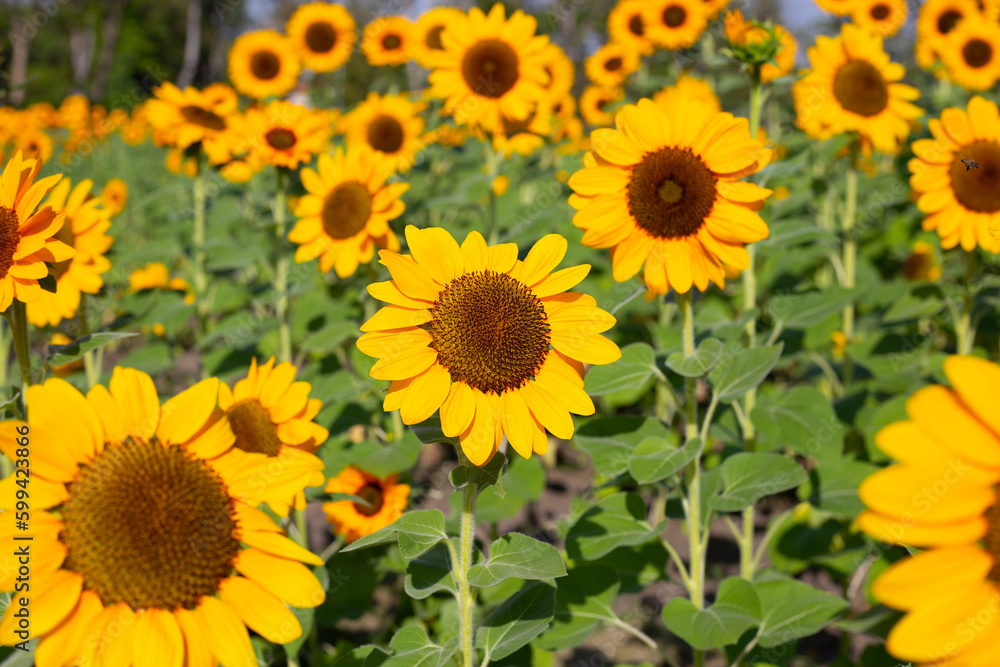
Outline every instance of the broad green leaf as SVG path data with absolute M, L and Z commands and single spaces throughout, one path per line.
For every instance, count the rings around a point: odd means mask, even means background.
M 853 518 L 865 508 L 857 493 L 858 486 L 867 477 L 881 468 L 866 462 L 844 458 L 825 461 L 811 471 L 809 482 L 799 489 L 799 498 L 808 501 L 815 506 L 827 511 Z
M 47 345 L 47 361 L 52 366 L 63 365 L 82 358 L 85 353 L 98 349 L 114 341 L 138 335 L 134 333 L 122 332 L 97 332 L 77 339 L 65 345 Z
M 560 579 L 556 595 L 555 615 L 552 626 L 533 643 L 544 650 L 552 651 L 581 645 L 602 622 L 615 622 L 619 620 L 611 606 L 619 591 L 619 578 L 614 568 L 602 565 L 579 565 L 570 570 L 567 577 Z
M 741 452 L 731 456 L 724 461 L 721 467 L 721 487 L 717 496 L 713 497 L 710 502 L 713 508 L 721 512 L 732 512 L 741 510 L 754 504 L 761 498 L 794 488 L 808 479 L 808 474 L 796 461 L 782 455 L 759 452 Z
M 741 578 L 731 577 L 722 582 L 715 602 L 707 609 L 699 609 L 687 598 L 674 598 L 664 606 L 662 614 L 665 626 L 696 649 L 705 650 L 722 647 L 735 643 L 746 630 L 759 624 L 761 620 L 761 606 L 753 584 Z
M 479 523 L 494 523 L 517 516 L 527 504 L 538 500 L 545 486 L 545 474 L 541 458 L 536 456 L 526 459 L 516 456 L 507 462 L 507 468 L 499 484 L 482 490 L 478 497 L 476 511 L 476 518 Z M 448 499 L 455 517 L 461 512 L 461 493 L 451 493 Z M 503 494 L 498 494 L 501 489 Z
M 856 290 L 835 286 L 820 291 L 788 295 L 776 294 L 771 296 L 767 303 L 767 313 L 786 328 L 803 328 L 817 324 L 834 314 L 842 311 L 844 307 L 853 302 L 860 293 Z
M 38 279 L 38 285 L 43 290 L 50 293 L 56 293 L 58 286 L 57 278 L 52 273 L 48 273 L 45 277 Z
M 638 545 L 656 537 L 658 529 L 649 525 L 645 520 L 646 507 L 640 496 L 630 493 L 617 493 L 601 500 L 582 515 L 569 530 L 566 539 L 566 548 L 570 558 L 589 560 L 602 557 L 614 549 L 623 546 Z
M 415 558 L 428 551 L 436 544 L 448 538 L 445 528 L 445 520 L 441 510 L 414 510 L 405 513 L 392 524 L 376 532 L 361 538 L 340 550 L 344 553 L 367 547 L 394 542 L 398 542 L 401 550 L 407 558 Z
M 671 430 L 659 419 L 628 416 L 619 417 L 603 417 L 590 420 L 576 430 L 574 440 L 580 448 L 591 456 L 596 471 L 602 475 L 613 477 L 627 472 L 631 455 L 640 442 L 648 436 L 657 436 L 665 439 L 670 437 Z
M 407 565 L 404 589 L 409 596 L 415 599 L 424 599 L 438 592 L 450 592 L 454 593 L 457 589 L 450 569 L 451 565 L 449 552 L 444 543 L 440 543 L 425 553 L 410 561 Z
M 443 667 L 451 662 L 451 658 L 457 650 L 458 646 L 457 640 L 452 640 L 442 647 L 433 643 L 428 637 L 425 630 L 419 626 L 412 625 L 400 629 L 390 641 L 389 647 L 393 653 L 387 657 L 380 656 L 373 653 L 369 655 L 365 662 L 365 667 Z
M 492 587 L 509 578 L 540 580 L 566 576 L 566 570 L 562 557 L 557 549 L 553 546 L 519 533 L 510 533 L 493 542 L 490 547 L 488 560 L 483 564 L 474 566 L 469 570 L 468 578 L 470 585 L 481 588 Z
M 866 610 L 859 615 L 852 618 L 846 618 L 838 621 L 833 625 L 842 630 L 857 634 L 866 634 L 870 636 L 885 639 L 890 631 L 903 615 L 903 612 L 891 609 L 880 604 Z
M 477 631 L 475 640 L 476 646 L 484 651 L 484 661 L 504 658 L 536 638 L 549 626 L 553 619 L 555 608 L 556 586 L 549 581 L 536 581 L 528 584 L 512 597 L 507 600 L 485 618 Z
M 585 390 L 592 395 L 601 395 L 624 390 L 638 390 L 645 386 L 652 377 L 662 375 L 656 365 L 654 351 L 647 343 L 634 343 L 621 348 L 622 356 L 619 360 L 612 364 L 593 367 L 587 374 L 585 382 Z
M 783 348 L 783 343 L 773 346 L 734 350 L 724 355 L 709 375 L 716 397 L 723 402 L 731 401 L 742 396 L 750 389 L 760 384 L 766 377 L 779 359 Z
M 697 457 L 702 445 L 700 439 L 695 438 L 685 443 L 682 447 L 678 447 L 665 438 L 653 437 L 647 437 L 640 442 L 631 455 L 629 462 L 629 471 L 633 478 L 641 484 L 653 483 L 665 479 L 680 470 Z
M 386 443 L 377 442 L 372 440 L 365 440 L 352 447 L 350 451 L 350 463 L 355 466 L 379 477 L 383 477 L 409 469 L 415 464 L 421 448 L 421 444 L 417 437 L 410 431 L 406 431 L 402 438 Z
M 475 483 L 481 487 L 496 484 L 500 481 L 505 469 L 506 457 L 502 452 L 498 452 L 482 467 L 469 464 L 461 464 L 452 469 L 449 475 L 450 481 L 456 489 L 461 488 L 470 483 Z M 503 485 L 499 484 L 499 488 L 502 492 Z
M 315 609 L 304 609 L 293 607 L 288 607 L 298 621 L 301 628 L 301 633 L 298 638 L 289 643 L 282 645 L 287 656 L 294 658 L 310 635 L 315 618 Z
M 755 588 L 760 601 L 762 616 L 759 632 L 759 645 L 765 648 L 772 647 L 815 634 L 821 630 L 836 616 L 847 607 L 847 601 L 841 598 L 821 591 L 803 582 L 788 578 L 755 583 Z
M 828 398 L 817 387 L 800 385 L 788 391 L 771 393 L 761 396 L 759 405 L 751 412 L 751 419 L 756 427 L 761 450 L 780 450 L 788 448 L 803 455 L 821 459 L 841 456 L 845 427 L 837 418 Z
M 456 449 L 460 449 L 460 443 L 457 437 L 453 438 L 444 435 L 442 430 L 439 416 L 435 415 L 420 423 L 409 427 L 410 429 L 422 443 L 429 444 L 442 442 L 454 445 Z
M 665 363 L 671 370 L 684 377 L 704 377 L 717 364 L 722 355 L 723 343 L 716 338 L 706 338 L 699 343 L 693 355 L 687 358 L 682 352 L 674 352 L 667 357 Z

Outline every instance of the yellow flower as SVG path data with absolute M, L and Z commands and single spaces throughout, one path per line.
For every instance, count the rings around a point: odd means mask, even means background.
M 614 112 L 616 107 L 624 98 L 624 90 L 620 88 L 607 88 L 596 86 L 587 86 L 580 95 L 579 104 L 580 114 L 587 123 L 593 126 L 600 126 L 611 125 L 614 120 Z
M 745 21 L 741 11 L 737 9 L 726 13 L 724 20 L 726 37 L 736 58 L 750 65 L 760 66 L 761 82 L 766 83 L 791 72 L 794 66 L 796 43 L 793 35 L 780 25 L 773 25 L 773 39 L 768 25 L 755 20 Z M 773 56 L 777 64 L 767 63 L 769 51 L 773 46 L 772 39 L 777 40 L 777 49 Z
M 546 95 L 549 101 L 560 99 L 570 94 L 575 82 L 575 67 L 572 60 L 566 55 L 562 48 L 550 42 L 544 47 L 542 55 L 544 64 L 543 68 L 548 77 L 548 82 L 545 87 Z
M 609 43 L 603 46 L 585 61 L 585 72 L 590 81 L 596 85 L 608 87 L 615 87 L 623 84 L 630 74 L 636 71 L 639 66 L 639 52 L 628 47 L 613 43 Z
M 202 91 L 189 86 L 182 91 L 170 82 L 165 82 L 154 90 L 155 97 L 146 103 L 146 112 L 150 124 L 160 135 L 161 141 L 182 151 L 198 143 L 214 165 L 229 160 L 229 126 L 232 116 L 238 112 L 238 98 L 234 91 L 226 84 L 212 84 Z
M 494 133 L 492 139 L 494 150 L 502 153 L 505 159 L 516 153 L 523 156 L 531 155 L 542 147 L 545 143 L 545 136 L 552 134 L 552 111 L 546 102 L 539 105 L 531 115 L 522 121 L 512 121 L 505 119 L 502 126 L 502 131 Z
M 335 532 L 343 535 L 346 542 L 350 543 L 392 524 L 403 514 L 409 499 L 410 486 L 398 483 L 398 475 L 391 475 L 382 479 L 353 466 L 347 466 L 327 483 L 325 490 L 329 493 L 349 494 L 362 499 L 364 504 L 349 500 L 345 500 L 323 503 L 323 509 Z
M 941 275 L 941 269 L 934 252 L 934 248 L 931 244 L 924 241 L 920 241 L 914 244 L 912 253 L 905 260 L 902 267 L 903 274 L 906 279 L 912 281 L 937 281 Z
M 121 178 L 111 178 L 105 184 L 100 195 L 100 199 L 104 210 L 106 210 L 111 217 L 117 216 L 124 208 L 126 204 L 128 196 L 128 189 L 126 184 Z
M 1000 26 L 996 22 L 971 20 L 962 20 L 944 39 L 940 47 L 940 55 L 952 80 L 967 89 L 977 91 L 992 88 L 1000 78 Z
M 366 333 L 356 343 L 362 352 L 379 359 L 370 371 L 373 378 L 392 381 L 382 408 L 388 411 L 400 409 L 404 424 L 418 424 L 439 410 L 444 435 L 458 438 L 462 449 L 473 465 L 485 465 L 495 453 L 504 435 L 517 453 L 526 458 L 547 451 L 546 428 L 556 437 L 569 439 L 574 431 L 570 413 L 590 415 L 595 408 L 583 388 L 583 363 L 606 364 L 621 358 L 618 346 L 600 334 L 613 326 L 616 319 L 598 307 L 592 296 L 568 291 L 589 273 L 589 264 L 550 273 L 564 257 L 568 243 L 557 233 L 542 237 L 521 262 L 515 243 L 488 247 L 479 232 L 471 232 L 461 246 L 442 228 L 419 229 L 407 225 L 406 236 L 412 256 L 380 250 L 380 262 L 388 268 L 393 280 L 369 285 L 371 295 L 388 303 L 360 328 Z
M 874 581 L 871 592 L 883 603 L 906 613 L 887 636 L 886 650 L 904 662 L 954 666 L 992 665 L 1000 655 L 1000 577 L 996 563 L 1000 555 L 997 491 L 1000 475 L 1000 423 L 993 398 L 1000 383 L 1000 367 L 986 360 L 969 356 L 951 356 L 944 361 L 944 370 L 951 387 L 934 385 L 918 390 L 906 403 L 907 420 L 890 424 L 876 434 L 875 444 L 898 463 L 870 475 L 859 487 L 859 496 L 869 508 L 856 519 L 860 528 L 877 540 L 925 549 L 895 563 Z
M 502 196 L 509 189 L 510 179 L 508 175 L 499 175 L 493 179 L 492 190 L 497 197 Z
M 301 172 L 302 182 L 308 193 L 300 198 L 294 210 L 299 220 L 287 238 L 300 246 L 295 255 L 295 262 L 302 263 L 319 257 L 319 268 L 324 274 L 332 268 L 341 279 L 354 274 L 359 263 L 372 261 L 375 247 L 399 250 L 399 241 L 389 226 L 389 221 L 399 217 L 406 207 L 399 198 L 410 186 L 406 183 L 385 183 L 394 172 L 393 165 L 366 146 L 350 148 L 346 154 L 339 147 L 333 157 L 327 154 L 319 155 L 318 171 L 308 168 Z
M 169 278 L 169 272 L 167 267 L 163 263 L 157 262 L 153 262 L 140 269 L 136 269 L 131 273 L 129 278 L 130 290 L 136 292 L 148 289 L 166 288 Z
M 848 342 L 847 338 L 843 331 L 838 330 L 833 332 L 830 337 L 831 341 L 833 344 L 832 354 L 835 359 L 840 360 L 844 360 L 846 348 Z
M 738 179 L 760 170 L 770 153 L 759 140 L 750 137 L 747 120 L 727 113 L 712 113 L 705 105 L 691 100 L 665 110 L 646 98 L 635 105 L 628 105 L 616 115 L 616 129 L 596 129 L 591 136 L 594 151 L 584 155 L 584 168 L 571 176 L 569 184 L 574 191 L 569 203 L 578 210 L 572 221 L 585 232 L 581 243 L 592 248 L 611 248 L 614 280 L 627 281 L 645 267 L 644 277 L 649 292 L 687 292 L 694 286 L 705 291 L 709 281 L 724 285 L 724 264 L 743 270 L 750 265 L 745 245 L 768 237 L 768 227 L 757 213 L 771 191 Z
M 286 32 L 290 41 L 296 48 L 304 66 L 319 72 L 328 72 L 336 70 L 347 62 L 353 50 L 356 39 L 356 24 L 350 13 L 342 5 L 326 2 L 315 2 L 299 6 L 286 23 Z
M 39 127 L 29 127 L 21 131 L 16 133 L 13 138 L 13 150 L 20 151 L 25 159 L 36 159 L 41 162 L 45 162 L 50 159 L 53 153 L 53 141 L 45 131 Z
M 275 100 L 262 107 L 249 108 L 243 116 L 234 123 L 233 153 L 241 155 L 252 165 L 254 171 L 258 171 L 265 165 L 296 170 L 301 164 L 311 162 L 314 155 L 326 150 L 329 137 L 330 127 L 325 113 L 300 106 L 284 100 Z
M 449 26 L 462 21 L 464 14 L 458 8 L 442 6 L 432 9 L 421 16 L 413 28 L 413 57 L 422 66 L 428 68 L 436 67 L 444 54 L 444 48 L 442 40 L 442 34 Z
M 645 23 L 645 10 L 646 0 L 619 0 L 609 14 L 607 27 L 611 41 L 622 45 L 642 55 L 647 55 L 653 52 L 654 46 L 648 35 Z
M 651 0 L 645 4 L 645 25 L 650 39 L 657 45 L 667 49 L 680 49 L 692 46 L 699 38 L 707 26 L 707 19 L 702 0 Z
M 349 146 L 366 145 L 373 149 L 397 171 L 405 173 L 414 165 L 416 155 L 424 146 L 422 138 L 426 123 L 420 114 L 427 105 L 422 102 L 412 102 L 407 94 L 389 95 L 383 96 L 371 91 L 366 99 L 341 119 L 341 129 Z
M 981 15 L 975 0 L 928 0 L 920 8 L 917 25 L 916 60 L 923 69 L 930 68 L 938 58 L 943 41 L 959 22 L 968 17 L 975 19 Z
M 395 65 L 405 64 L 410 58 L 414 40 L 414 26 L 403 16 L 390 16 L 378 16 L 364 28 L 361 49 L 370 64 L 374 66 Z
M 286 37 L 272 30 L 260 30 L 241 35 L 234 43 L 229 53 L 228 62 L 228 75 L 236 89 L 241 93 L 249 97 L 261 100 L 273 96 L 283 96 L 292 90 L 297 82 L 301 66 L 295 47 Z
M 301 625 L 286 605 L 311 609 L 324 601 L 323 587 L 304 564 L 323 565 L 318 557 L 288 540 L 274 522 L 254 506 L 260 502 L 254 477 L 268 465 L 266 456 L 234 450 L 234 435 L 216 403 L 218 379 L 204 380 L 161 405 L 151 377 L 135 370 L 116 368 L 107 388 L 98 384 L 85 396 L 64 380 L 54 378 L 26 390 L 28 422 L 13 420 L 0 423 L 0 450 L 13 461 L 29 439 L 32 452 L 32 544 L 38 555 L 32 562 L 31 621 L 26 637 L 16 634 L 25 598 L 15 595 L 0 624 L 0 643 L 8 645 L 38 636 L 35 658 L 42 665 L 137 664 L 149 659 L 152 646 L 157 660 L 177 664 L 254 664 L 256 660 L 247 627 L 271 642 L 285 644 L 301 636 Z M 17 531 L 14 520 L 15 475 L 3 480 L 0 539 L 12 543 Z M 15 591 L 16 555 L 4 556 L 0 590 Z
M 248 183 L 256 172 L 255 167 L 246 160 L 242 159 L 236 159 L 228 162 L 219 168 L 219 173 L 226 181 L 237 184 L 241 184 Z
M 666 111 L 686 100 L 691 101 L 698 101 L 706 105 L 713 114 L 721 111 L 721 105 L 719 99 L 711 85 L 705 80 L 682 73 L 673 86 L 666 87 L 654 94 L 653 101 Z
M 885 37 L 894 36 L 905 23 L 908 15 L 906 0 L 855 0 L 855 5 L 852 10 L 852 19 L 855 24 L 869 32 Z

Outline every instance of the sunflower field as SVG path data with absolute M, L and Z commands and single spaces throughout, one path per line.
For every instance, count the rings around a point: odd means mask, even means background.
M 256 667 L 683 667 L 996 667 L 1000 662 L 1000 27 L 1000 0 L 738 0 L 557 0 L 497 3 L 188 3 L 188 41 L 163 36 L 170 3 L 82 2 L 6 3 L 0 22 L 13 53 L 0 55 L 0 473 L 0 667 Z M 203 23 L 220 55 L 197 67 Z M 98 31 L 81 38 L 77 17 Z

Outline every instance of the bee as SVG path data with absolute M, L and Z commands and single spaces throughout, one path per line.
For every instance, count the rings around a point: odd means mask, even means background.
M 966 167 L 966 171 L 973 169 L 978 169 L 979 167 L 978 163 L 970 159 L 962 158 L 961 161 Z

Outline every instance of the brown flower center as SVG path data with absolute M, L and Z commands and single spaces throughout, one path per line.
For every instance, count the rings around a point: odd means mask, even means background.
M 370 216 L 372 202 L 371 197 L 366 187 L 357 181 L 347 181 L 337 186 L 329 193 L 324 201 L 321 217 L 324 229 L 327 235 L 334 239 L 339 240 L 350 238 L 358 234 L 365 226 Z
M 254 77 L 261 80 L 270 80 L 274 78 L 279 74 L 281 67 L 280 59 L 274 52 L 264 50 L 255 52 L 251 57 L 250 64 L 251 73 Z
M 327 53 L 333 49 L 337 42 L 337 32 L 333 25 L 325 21 L 316 21 L 307 27 L 304 37 L 307 48 L 314 53 L 321 54 Z
M 677 28 L 685 23 L 687 16 L 687 12 L 684 7 L 677 5 L 669 5 L 662 13 L 662 18 L 663 24 L 670 28 Z
M 369 517 L 378 513 L 381 509 L 383 505 L 383 497 L 381 488 L 378 484 L 368 483 L 354 495 L 364 500 L 366 504 L 355 502 L 353 504 L 355 509 L 358 513 Z
M 479 271 L 462 275 L 449 283 L 441 292 L 432 311 L 434 319 L 424 326 L 432 336 L 430 347 L 438 352 L 440 364 L 449 371 L 453 382 L 465 382 L 474 389 L 497 394 L 520 387 L 532 379 L 540 369 L 550 350 L 549 334 L 550 329 L 544 307 L 526 285 L 506 274 L 492 271 Z
M 269 413 L 256 398 L 248 398 L 236 402 L 226 411 L 229 422 L 236 439 L 235 446 L 244 451 L 254 453 L 262 453 L 272 457 L 277 456 L 282 445 L 277 435 L 275 426 L 271 420 Z
M 874 20 L 879 21 L 885 20 L 890 15 L 891 11 L 889 7 L 883 4 L 879 4 L 872 7 L 870 11 L 870 15 Z
M 208 465 L 177 446 L 128 440 L 119 445 L 111 445 L 89 463 L 81 465 L 78 477 L 68 485 L 69 497 L 63 505 L 64 526 L 59 539 L 68 547 L 64 568 L 82 573 L 85 588 L 96 592 L 106 607 L 122 601 L 135 610 L 153 607 L 164 609 L 195 609 L 201 597 L 215 595 L 220 581 L 231 574 L 240 545 L 236 535 L 235 504 L 222 480 Z
M 635 35 L 640 37 L 644 35 L 644 23 L 641 15 L 637 14 L 631 17 L 628 22 L 628 30 Z
M 404 131 L 402 126 L 396 118 L 385 115 L 376 117 L 369 125 L 367 134 L 368 142 L 374 149 L 387 153 L 394 153 L 401 148 L 404 140 Z
M 911 281 L 920 280 L 929 280 L 931 271 L 935 266 L 935 261 L 933 255 L 925 252 L 914 252 L 906 258 L 902 266 L 902 271 L 906 279 Z
M 716 177 L 707 167 L 700 157 L 687 148 L 683 149 L 670 147 L 648 154 L 633 170 L 627 190 L 627 200 L 630 213 L 640 227 L 655 238 L 671 239 L 687 237 L 696 234 L 706 218 L 712 211 L 716 197 Z
M 938 17 L 937 24 L 937 28 L 940 34 L 946 34 L 950 32 L 963 17 L 963 13 L 950 9 L 944 12 Z
M 993 47 L 986 41 L 979 39 L 971 39 L 962 47 L 962 56 L 967 65 L 973 68 L 980 68 L 990 63 L 993 58 Z
M 72 229 L 72 224 L 69 219 L 64 219 L 62 227 L 59 230 L 53 237 L 71 247 L 75 247 L 75 235 Z M 74 258 L 70 258 L 53 264 L 50 273 L 58 280 L 69 268 Z
M 13 263 L 13 257 L 20 241 L 19 226 L 19 220 L 15 210 L 4 206 L 0 206 L 0 278 L 5 277 Z
M 621 69 L 623 64 L 621 57 L 613 57 L 605 62 L 605 70 L 612 72 L 617 71 Z
M 463 78 L 471 90 L 478 95 L 491 98 L 499 98 L 515 86 L 519 78 L 519 62 L 516 52 L 503 41 L 491 39 L 478 42 L 468 50 L 463 59 L 462 66 Z
M 445 28 L 445 25 L 437 25 L 428 30 L 425 36 L 425 44 L 427 48 L 434 50 L 443 50 L 443 44 L 441 40 L 441 36 Z
M 889 99 L 888 85 L 880 71 L 869 62 L 861 60 L 850 60 L 839 68 L 834 80 L 834 95 L 842 107 L 848 111 L 864 116 L 876 116 L 887 107 Z
M 962 149 L 954 156 L 950 170 L 951 186 L 957 201 L 967 210 L 978 212 L 992 213 L 1000 211 L 1000 144 L 981 140 L 970 144 Z M 972 168 L 961 162 L 963 158 L 977 163 L 979 168 Z
M 190 106 L 181 107 L 180 111 L 185 120 L 190 123 L 209 129 L 217 131 L 221 131 L 226 129 L 226 123 L 224 119 L 218 115 L 202 107 L 190 105 Z
M 277 150 L 286 150 L 293 147 L 296 143 L 297 139 L 295 133 L 291 129 L 283 128 L 271 128 L 265 135 L 266 142 L 273 148 Z
M 384 37 L 382 41 L 382 45 L 384 49 L 389 50 L 395 50 L 401 47 L 402 41 L 399 35 L 391 34 Z

